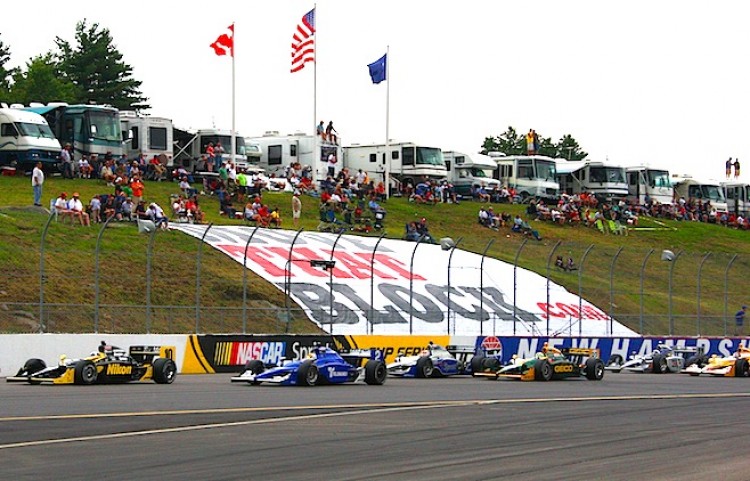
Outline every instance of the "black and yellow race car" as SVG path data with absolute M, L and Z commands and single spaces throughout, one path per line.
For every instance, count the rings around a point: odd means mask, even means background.
M 605 367 L 597 349 L 583 348 L 565 348 L 559 349 L 549 346 L 545 343 L 543 349 L 532 358 L 528 359 L 514 358 L 507 366 L 493 365 L 485 365 L 482 371 L 474 372 L 472 375 L 497 379 L 502 377 L 518 379 L 525 381 L 545 381 L 575 377 L 585 377 L 590 380 L 602 380 L 604 373 Z
M 62 354 L 57 365 L 48 367 L 43 359 L 33 358 L 28 360 L 15 376 L 7 377 L 6 382 L 23 382 L 31 384 L 73 384 L 84 385 L 114 383 L 122 383 L 152 380 L 159 384 L 170 384 L 175 380 L 177 369 L 174 359 L 175 346 L 131 346 L 129 352 L 114 346 L 107 345 L 103 340 L 97 350 L 87 357 L 73 360 Z

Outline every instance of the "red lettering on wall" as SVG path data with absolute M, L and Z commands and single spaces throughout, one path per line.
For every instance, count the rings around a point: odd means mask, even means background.
M 375 256 L 376 261 L 382 264 L 392 270 L 405 279 L 410 279 L 410 273 L 408 268 L 404 268 L 404 264 L 387 254 L 380 254 L 376 253 Z M 419 280 L 424 281 L 427 279 L 415 273 L 412 280 Z M 362 257 L 366 257 L 368 261 L 371 254 L 363 253 L 359 253 L 358 256 Z
M 284 277 L 284 269 L 277 266 L 271 260 L 278 260 L 276 255 L 271 252 L 267 252 L 265 248 L 251 247 L 247 251 L 247 264 L 255 263 L 268 273 L 270 276 L 279 277 Z M 231 256 L 235 258 L 244 260 L 244 247 L 235 245 L 217 245 L 218 248 L 226 252 Z
M 365 262 L 358 259 L 347 253 L 341 252 L 334 252 L 334 259 L 342 264 L 351 272 L 351 276 L 347 275 L 346 277 L 355 277 L 359 279 L 369 279 L 371 271 L 369 262 Z M 379 270 L 373 265 L 372 275 L 385 279 L 394 279 L 395 277 Z M 336 271 L 339 269 L 334 269 L 334 277 L 336 277 Z
M 549 306 L 549 317 L 565 318 L 566 317 L 565 313 L 557 311 L 554 306 Z M 537 302 L 537 306 L 541 309 L 543 318 L 547 316 L 547 304 L 542 302 Z

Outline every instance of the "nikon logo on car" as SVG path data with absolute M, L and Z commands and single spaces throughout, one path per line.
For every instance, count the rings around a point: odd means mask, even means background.
M 557 365 L 555 366 L 554 367 L 554 371 L 557 373 L 567 373 L 575 371 L 573 365 Z
M 130 375 L 132 372 L 132 366 L 128 366 L 116 364 L 110 364 L 107 366 L 106 375 Z

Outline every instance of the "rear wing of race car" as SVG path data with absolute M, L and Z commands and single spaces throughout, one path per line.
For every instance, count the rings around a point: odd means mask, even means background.
M 567 357 L 570 356 L 582 356 L 596 358 L 600 358 L 600 349 L 587 348 L 571 347 L 561 348 L 560 350 L 563 355 Z
M 385 361 L 385 355 L 383 350 L 373 348 L 368 349 L 356 349 L 348 351 L 342 351 L 338 354 L 347 362 L 356 367 L 361 367 L 369 360 Z
M 131 346 L 129 352 L 130 355 L 133 359 L 142 364 L 152 363 L 154 359 L 158 357 L 170 359 L 174 361 L 175 359 L 175 346 Z

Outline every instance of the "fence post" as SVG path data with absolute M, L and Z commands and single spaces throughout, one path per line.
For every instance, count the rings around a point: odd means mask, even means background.
M 728 334 L 727 318 L 728 302 L 728 274 L 731 267 L 737 258 L 739 254 L 734 254 L 730 260 L 725 270 L 724 279 L 724 317 L 724 336 L 726 337 Z
M 369 334 L 374 334 L 374 326 L 373 322 L 374 316 L 374 265 L 375 255 L 378 247 L 380 243 L 386 235 L 384 231 L 380 236 L 376 242 L 371 255 L 370 266 L 370 274 L 371 278 L 370 283 L 370 297 Z M 366 334 L 368 333 L 366 330 Z
M 150 335 L 151 319 L 151 275 L 152 253 L 155 236 L 158 229 L 153 229 L 150 234 L 147 252 L 147 263 L 146 296 L 146 333 Z
M 550 269 L 551 259 L 557 249 L 560 245 L 562 241 L 557 241 L 548 255 L 546 266 L 546 303 L 545 307 L 546 317 L 546 335 L 549 336 L 550 330 L 549 305 L 550 301 Z
M 333 335 L 333 307 L 334 303 L 333 298 L 333 267 L 328 269 L 329 273 L 329 334 Z M 330 259 L 333 263 L 334 259 L 334 252 L 338 242 L 342 235 L 344 231 L 340 231 L 332 246 Z
M 409 292 L 410 296 L 409 303 L 409 331 L 410 335 L 413 334 L 413 266 L 415 254 L 417 249 L 421 243 L 424 239 L 426 234 L 422 234 L 418 240 L 413 250 L 410 262 L 410 287 Z
M 213 225 L 211 222 L 206 228 L 199 242 L 196 260 L 196 282 L 195 305 L 195 333 L 198 334 L 200 326 L 200 307 L 201 298 L 200 294 L 201 280 L 200 276 L 201 272 L 202 248 L 206 235 Z
M 258 229 L 257 225 L 253 230 L 249 236 L 245 246 L 245 250 L 243 252 L 243 330 L 243 334 L 246 334 L 247 328 L 247 252 L 249 245 Z
M 112 214 L 104 223 L 97 236 L 95 252 L 95 289 L 94 312 L 94 330 L 97 334 L 99 330 L 99 323 L 100 315 L 99 317 L 100 301 L 100 263 L 99 261 L 101 240 L 106 229 L 109 223 L 116 217 Z
M 705 262 L 711 255 L 711 252 L 707 252 L 703 257 L 699 265 L 697 277 L 697 321 L 696 319 L 697 326 L 697 330 L 696 335 L 699 336 L 701 335 L 701 279 L 702 269 Z
M 39 327 L 39 333 L 45 333 L 44 316 L 44 285 L 45 281 L 44 270 L 44 252 L 46 235 L 52 219 L 56 211 L 52 210 L 44 227 L 41 235 L 40 246 L 40 276 L 39 280 L 40 284 Z
M 449 255 L 447 270 L 448 291 L 447 292 L 447 334 L 450 335 L 450 324 L 451 302 L 450 298 L 451 294 L 451 267 L 452 257 L 454 253 L 456 248 L 460 243 L 463 239 L 463 237 L 459 237 L 458 239 L 450 249 L 451 251 Z M 455 335 L 455 323 L 454 321 L 453 332 Z
M 588 255 L 595 245 L 591 244 L 585 251 L 580 260 L 578 270 L 578 287 L 579 305 L 578 316 L 579 332 L 579 336 L 582 336 L 582 275 L 584 267 L 585 262 Z
M 293 249 L 297 239 L 304 229 L 300 228 L 296 233 L 290 245 L 287 264 L 286 263 L 285 276 L 285 307 L 287 315 L 287 319 L 285 329 L 285 333 L 289 332 L 291 320 L 290 302 L 291 280 L 291 273 Z
M 481 255 L 480 268 L 480 283 L 479 316 L 480 332 L 480 336 L 483 336 L 483 325 L 484 321 L 483 312 L 483 284 L 484 262 L 487 253 L 491 245 L 494 243 L 495 239 L 491 238 L 487 244 Z
M 614 256 L 611 263 L 610 270 L 610 296 L 609 317 L 610 331 L 610 335 L 613 335 L 613 319 L 614 297 L 614 284 L 613 286 L 614 269 L 617 259 L 621 253 L 625 246 L 620 246 L 620 247 Z
M 528 241 L 528 237 L 525 237 L 522 242 L 517 251 L 514 259 L 513 276 L 513 335 L 516 335 L 517 315 L 517 269 L 518 261 L 521 251 Z M 493 336 L 495 333 L 495 329 L 493 325 Z
M 674 335 L 674 329 L 673 306 L 673 276 L 674 266 L 682 253 L 682 251 L 678 251 L 673 260 L 671 261 L 669 275 L 668 309 L 669 327 L 669 335 L 672 336 Z
M 645 268 L 648 260 L 655 250 L 652 247 L 648 252 L 644 258 L 642 264 L 640 272 L 640 309 L 639 330 L 639 334 L 644 335 L 644 282 Z

